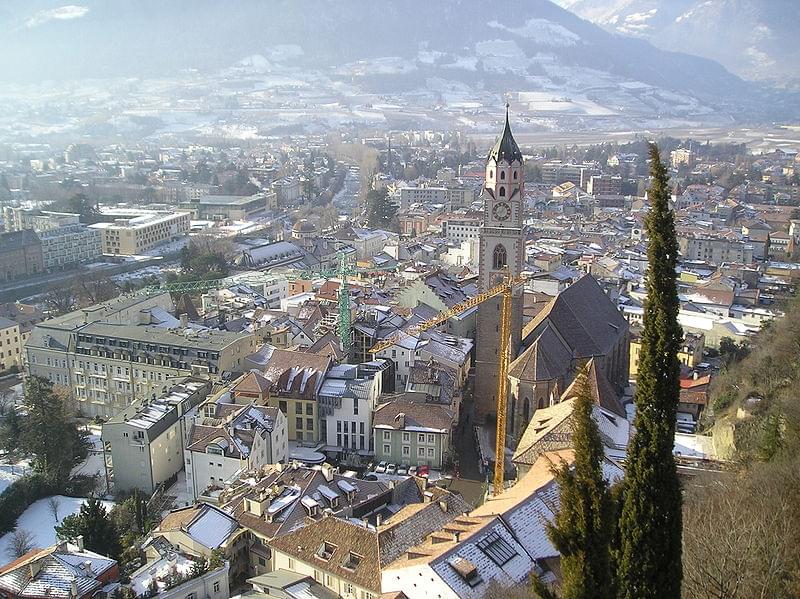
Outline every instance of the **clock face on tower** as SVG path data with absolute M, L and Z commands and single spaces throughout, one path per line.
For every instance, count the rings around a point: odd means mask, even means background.
M 492 214 L 494 218 L 501 221 L 505 221 L 509 218 L 511 214 L 511 210 L 509 204 L 505 202 L 496 202 L 492 208 Z

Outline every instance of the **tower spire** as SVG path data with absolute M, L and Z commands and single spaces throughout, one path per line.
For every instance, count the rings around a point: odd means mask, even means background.
M 497 162 L 501 160 L 507 160 L 509 164 L 516 160 L 522 163 L 523 159 L 522 154 L 515 140 L 511 131 L 509 113 L 510 104 L 506 101 L 506 115 L 504 128 L 502 133 L 491 150 L 487 159 Z

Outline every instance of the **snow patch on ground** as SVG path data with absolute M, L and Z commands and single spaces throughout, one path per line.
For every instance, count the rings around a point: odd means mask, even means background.
M 581 40 L 580 36 L 561 25 L 545 19 L 533 18 L 527 20 L 525 24 L 521 27 L 509 27 L 496 21 L 491 21 L 488 23 L 489 27 L 502 30 L 519 35 L 540 44 L 555 47 L 569 47 L 574 46 Z
M 49 498 L 44 498 L 33 503 L 20 517 L 17 521 L 17 528 L 25 529 L 33 535 L 33 541 L 36 547 L 43 548 L 52 545 L 56 542 L 55 526 L 61 523 L 66 516 L 78 513 L 82 505 L 86 502 L 86 498 L 78 498 L 62 496 L 54 496 L 59 500 L 58 520 L 53 518 L 48 505 Z M 8 533 L 0 537 L 0 561 L 5 561 L 8 556 L 8 550 L 10 546 L 12 533 Z M 105 508 L 109 510 L 113 507 L 114 501 L 101 501 Z

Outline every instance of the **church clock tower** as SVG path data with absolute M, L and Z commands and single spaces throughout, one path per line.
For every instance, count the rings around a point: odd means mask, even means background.
M 483 193 L 484 203 L 484 214 L 479 241 L 479 291 L 484 291 L 502 282 L 505 276 L 517 276 L 522 272 L 525 255 L 525 237 L 523 229 L 524 194 L 524 158 L 511 132 L 507 104 L 504 130 L 489 153 L 487 160 Z M 483 421 L 487 415 L 496 413 L 497 391 L 499 364 L 500 308 L 501 298 L 497 296 L 480 304 L 477 315 L 475 401 L 475 416 L 478 421 Z M 523 295 L 522 287 L 514 288 L 512 299 L 511 361 L 515 358 L 520 345 L 522 329 Z

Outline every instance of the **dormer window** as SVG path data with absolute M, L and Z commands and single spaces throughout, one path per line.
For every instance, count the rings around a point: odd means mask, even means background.
M 353 552 L 349 552 L 347 557 L 343 563 L 342 562 L 342 567 L 348 570 L 353 571 L 357 568 L 363 558 L 359 555 Z
M 337 546 L 329 542 L 325 541 L 319 547 L 316 553 L 315 552 L 316 557 L 326 562 L 330 560 Z

